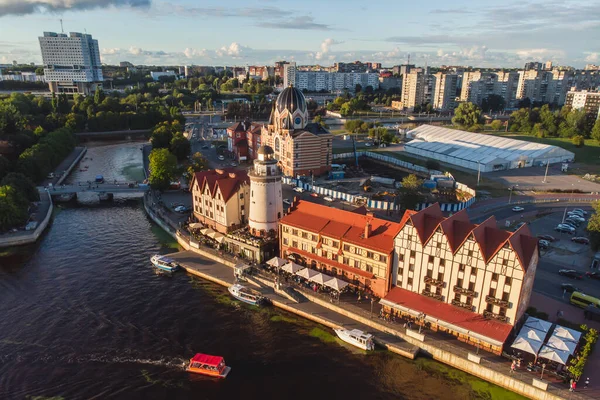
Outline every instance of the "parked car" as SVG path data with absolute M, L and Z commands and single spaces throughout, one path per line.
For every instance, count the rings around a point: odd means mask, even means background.
M 283 199 L 283 203 L 289 206 L 291 205 L 291 201 L 290 200 L 286 198 L 287 199 Z
M 219 155 L 218 158 L 218 159 L 222 161 L 226 159 L 225 158 L 223 155 Z
M 562 269 L 558 271 L 559 275 L 565 276 L 570 278 L 579 280 L 583 279 L 583 275 L 579 272 L 575 270 L 571 269 Z
M 577 221 L 580 222 L 585 222 L 585 218 L 577 214 L 570 214 L 568 217 L 568 219 L 572 219 Z
M 179 206 L 175 207 L 174 211 L 180 213 L 184 213 L 188 211 L 187 207 L 183 206 Z
M 572 227 L 568 225 L 562 224 L 560 224 L 555 227 L 555 230 L 562 233 L 566 233 L 573 234 L 575 231 L 576 230 Z
M 237 167 L 239 165 L 234 161 L 232 161 L 230 165 L 233 167 Z
M 524 225 L 526 225 L 526 222 L 520 222 L 516 225 L 515 226 L 515 227 L 511 230 L 516 231 Z
M 550 242 L 554 242 L 556 240 L 553 236 L 545 234 L 541 235 L 537 235 L 538 239 L 542 239 L 547 241 Z
M 588 238 L 584 237 L 573 237 L 572 236 L 571 241 L 582 244 L 587 245 L 589 245 L 590 242 Z
M 515 212 L 520 212 L 524 211 L 524 208 L 519 206 L 516 206 L 512 208 L 512 211 Z
M 568 293 L 574 293 L 572 292 L 580 291 L 579 288 L 578 288 L 572 284 L 568 283 L 564 283 L 560 285 L 562 290 L 567 292 Z
M 329 196 L 327 196 L 323 197 L 324 200 L 329 202 L 333 202 L 334 200 L 333 198 Z
M 588 272 L 587 271 L 586 276 L 592 279 L 600 279 L 600 272 L 598 271 L 594 271 L 592 272 Z
M 365 145 L 367 147 L 371 147 L 372 145 L 372 143 L 368 142 L 366 142 Z
M 293 190 L 297 192 L 302 193 L 305 191 L 302 187 L 294 187 Z
M 309 195 L 312 197 L 318 198 L 319 197 L 318 193 L 314 192 Z
M 538 244 L 541 249 L 546 249 L 550 246 L 550 242 L 549 242 L 546 240 L 541 239 L 541 240 L 538 241 Z
M 583 214 L 583 215 L 587 215 L 588 213 L 588 212 L 582 209 L 576 208 L 578 209 L 574 209 L 571 211 L 575 212 L 579 212 Z
M 209 149 L 209 146 L 208 145 L 204 145 L 203 147 L 202 145 L 202 149 Z
M 568 220 L 568 219 L 564 221 L 563 224 L 566 225 L 573 227 L 575 230 L 579 226 L 579 222 L 572 220 Z

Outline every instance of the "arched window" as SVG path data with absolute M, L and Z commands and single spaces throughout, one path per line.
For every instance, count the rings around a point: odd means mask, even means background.
M 278 152 L 280 151 L 280 142 L 278 137 L 276 137 L 275 140 L 275 151 Z

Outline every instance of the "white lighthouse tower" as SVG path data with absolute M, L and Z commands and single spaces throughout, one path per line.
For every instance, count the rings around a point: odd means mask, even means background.
M 280 170 L 274 157 L 274 152 L 271 147 L 264 145 L 257 150 L 257 159 L 254 160 L 254 170 L 248 173 L 250 180 L 250 193 L 249 228 L 253 235 L 258 236 L 265 236 L 270 233 L 275 234 L 277 231 L 278 220 L 283 216 L 282 181 L 282 175 Z

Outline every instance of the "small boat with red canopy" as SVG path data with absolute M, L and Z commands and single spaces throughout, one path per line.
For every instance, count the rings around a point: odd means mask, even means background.
M 217 377 L 225 378 L 232 368 L 225 365 L 225 361 L 223 357 L 197 353 L 194 357 L 190 359 L 190 362 L 185 371 L 196 373 Z

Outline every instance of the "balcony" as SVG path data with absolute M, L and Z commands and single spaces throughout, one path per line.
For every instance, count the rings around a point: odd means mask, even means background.
M 445 282 L 431 278 L 432 277 L 424 277 L 424 282 L 427 284 L 433 285 L 434 286 L 443 288 L 445 286 Z
M 493 319 L 503 322 L 508 322 L 508 317 L 485 310 L 483 313 L 484 318 Z
M 443 300 L 443 296 L 433 292 L 430 292 L 424 289 L 421 294 L 425 296 L 433 298 L 437 300 L 441 301 Z
M 457 285 L 455 285 L 453 289 L 454 293 L 459 293 L 463 295 L 465 295 L 469 297 L 477 297 L 477 292 L 464 288 L 461 287 Z
M 452 305 L 463 308 L 467 310 L 472 312 L 473 310 L 473 305 L 471 304 L 461 302 L 457 300 L 453 299 L 452 301 Z
M 496 298 L 492 296 L 488 295 L 485 299 L 486 303 L 489 303 L 500 306 L 501 307 L 509 307 L 509 302 L 501 299 Z

